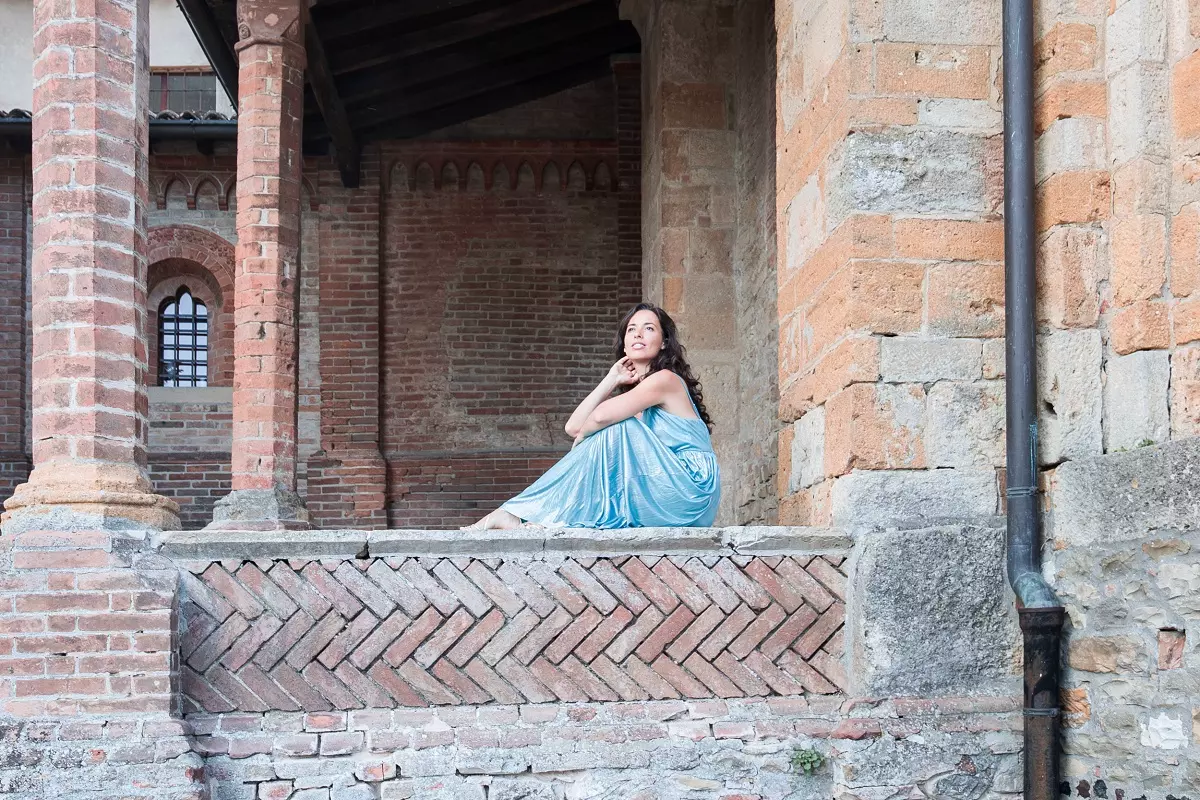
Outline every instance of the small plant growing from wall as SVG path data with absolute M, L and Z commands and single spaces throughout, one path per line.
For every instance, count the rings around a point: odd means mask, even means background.
M 824 756 L 819 752 L 810 748 L 796 748 L 793 753 L 791 761 L 794 772 L 806 775 L 811 775 L 816 773 L 824 763 Z

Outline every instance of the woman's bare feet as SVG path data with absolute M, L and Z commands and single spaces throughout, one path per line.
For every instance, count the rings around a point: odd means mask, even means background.
M 515 529 L 524 525 L 518 517 L 503 509 L 497 509 L 470 526 L 464 526 L 459 530 L 496 530 Z

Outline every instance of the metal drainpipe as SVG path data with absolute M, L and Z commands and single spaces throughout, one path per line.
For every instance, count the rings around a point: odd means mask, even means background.
M 1055 800 L 1058 796 L 1057 769 L 1059 722 L 1059 694 L 1058 679 L 1064 610 L 1040 571 L 1041 515 L 1037 468 L 1037 375 L 1035 293 L 1036 282 L 1035 259 L 1033 93 L 1033 0 L 1003 0 L 1003 44 L 1005 211 L 1007 554 L 1008 577 L 1016 597 L 1024 645 L 1024 800 Z

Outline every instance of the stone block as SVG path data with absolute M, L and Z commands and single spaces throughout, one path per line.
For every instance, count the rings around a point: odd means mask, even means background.
M 1200 347 L 1178 348 L 1171 356 L 1171 432 L 1173 439 L 1200 434 Z
M 918 124 L 937 127 L 994 131 L 1002 126 L 1002 112 L 986 100 L 976 100 L 949 98 L 937 98 L 920 101 L 918 108 Z
M 1163 191 L 1163 187 L 1169 184 L 1171 179 L 1170 164 L 1153 157 L 1139 157 L 1125 163 L 1113 171 L 1113 211 L 1115 216 L 1125 216 L 1144 213 L 1167 214 L 1172 204 L 1168 192 Z
M 1123 355 L 1142 350 L 1164 349 L 1170 346 L 1170 315 L 1167 303 L 1160 301 L 1136 301 L 1131 305 L 1116 312 L 1110 322 L 1110 345 L 1117 354 Z
M 1128 0 L 1118 6 L 1107 18 L 1105 34 L 1105 73 L 1110 77 L 1136 63 L 1160 63 L 1166 59 L 1166 41 L 1167 25 L 1165 0 Z
M 1166 217 L 1156 214 L 1137 214 L 1115 220 L 1112 226 L 1111 235 L 1112 274 L 1111 279 L 1115 300 L 1118 305 L 1126 305 L 1135 301 L 1160 297 L 1167 278 L 1166 263 Z
M 820 406 L 806 414 L 794 423 L 794 429 L 791 453 L 791 477 L 789 483 L 789 492 L 792 493 L 820 482 L 825 476 L 825 406 Z
M 1003 265 L 996 263 L 949 262 L 935 265 L 929 269 L 927 285 L 927 329 L 930 334 L 952 337 L 998 337 L 1003 335 L 1004 321 L 1004 284 Z
M 1035 175 L 1038 181 L 1044 180 L 1048 175 L 1056 173 L 1104 168 L 1106 159 L 1106 142 L 1104 120 L 1085 117 L 1072 117 L 1055 121 L 1036 141 Z
M 982 346 L 979 340 L 939 338 L 888 337 L 881 340 L 881 380 L 894 383 L 926 383 L 942 380 L 969 381 L 979 379 L 981 372 Z
M 223 531 L 183 531 L 167 532 L 155 537 L 154 542 L 160 553 L 174 559 L 194 559 L 198 560 L 232 558 L 258 559 L 287 558 L 353 557 L 364 549 L 369 534 L 363 531 L 313 530 L 309 531 L 249 532 Z
M 556 796 L 554 789 L 548 782 L 532 779 L 497 778 L 492 781 L 487 794 L 488 800 L 555 800 Z
M 1111 78 L 1108 91 L 1109 104 L 1108 125 L 1110 163 L 1118 166 L 1144 154 L 1164 159 L 1168 157 L 1167 130 L 1169 117 L 1167 108 L 1168 76 L 1166 68 L 1162 65 L 1137 63 Z
M 1005 454 L 1005 388 L 1002 382 L 987 382 L 965 383 L 942 381 L 932 387 L 928 394 L 926 437 L 926 459 L 929 467 L 1003 467 Z
M 896 527 L 916 527 L 944 520 L 990 517 L 996 513 L 998 497 L 997 479 L 994 470 L 953 470 L 905 471 L 856 471 L 837 480 L 832 488 L 831 513 L 835 526 L 851 530 Z
M 1168 398 L 1170 375 L 1170 355 L 1164 351 L 1142 351 L 1123 356 L 1114 356 L 1107 361 L 1104 394 L 1104 447 L 1106 451 L 1126 450 L 1164 441 L 1169 437 L 1170 425 Z
M 922 696 L 1009 693 L 1019 686 L 1013 655 L 1020 635 L 1004 572 L 1004 529 L 999 526 L 962 525 L 910 530 L 866 533 L 859 538 L 859 551 L 853 558 L 848 626 L 851 690 L 859 696 Z
M 1099 285 L 1104 274 L 1101 256 L 1102 232 L 1092 229 L 1066 226 L 1053 228 L 1039 243 L 1038 294 L 1037 308 L 1039 320 L 1058 328 L 1090 327 L 1095 325 L 1099 317 L 1100 304 Z
M 1094 66 L 1097 53 L 1097 30 L 1093 25 L 1059 21 L 1047 30 L 1035 44 L 1035 58 L 1038 65 L 1038 78 L 1044 80 L 1064 72 L 1090 70 Z M 1038 17 L 1047 24 L 1056 19 L 1056 15 L 1045 14 Z
M 1099 453 L 1102 446 L 1101 414 L 1102 408 L 1101 367 L 1101 339 L 1098 330 L 1056 333 L 1038 338 L 1039 463 L 1046 465 Z
M 888 0 L 883 5 L 884 33 L 887 40 L 898 42 L 916 42 L 940 44 L 996 46 L 1000 40 L 1000 21 L 991 6 L 981 0 L 969 0 L 965 3 L 958 4 L 941 0 Z
M 788 204 L 785 211 L 787 230 L 785 257 L 783 261 L 786 275 L 791 275 L 803 265 L 824 240 L 827 232 L 826 225 L 825 200 L 815 173 L 800 189 Z
M 1170 231 L 1171 293 L 1176 297 L 1186 297 L 1200 291 L 1200 206 L 1194 203 L 1183 207 L 1171 220 Z
M 983 342 L 983 379 L 991 380 L 1004 377 L 1006 372 L 1005 339 L 988 339 Z
M 1178 62 L 1173 68 L 1171 96 L 1172 104 L 1172 123 L 1175 136 L 1180 139 L 1188 139 L 1200 136 L 1200 51 L 1191 54 Z
M 842 475 L 852 469 L 892 469 L 919 468 L 924 466 L 923 434 L 924 427 L 925 395 L 922 386 L 913 384 L 855 384 L 830 398 L 826 405 L 825 475 Z
M 876 46 L 876 89 L 882 94 L 925 98 L 930 97 L 968 99 L 986 99 L 991 92 L 990 75 L 993 49 L 989 47 L 880 42 Z
M 846 137 L 832 158 L 826 182 L 830 224 L 833 228 L 851 213 L 860 212 L 935 215 L 975 214 L 986 212 L 985 155 L 984 137 L 956 131 L 910 129 L 898 129 L 885 132 L 855 132 Z M 912 60 L 911 46 L 908 46 L 908 60 Z
M 1144 538 L 1168 539 L 1197 530 L 1200 521 L 1200 439 L 1193 438 L 1151 447 L 1075 460 L 1061 465 L 1055 472 L 1052 493 L 1054 538 L 1070 545 L 1084 545 Z

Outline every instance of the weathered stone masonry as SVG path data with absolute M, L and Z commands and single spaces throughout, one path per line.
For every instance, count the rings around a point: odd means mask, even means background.
M 0 786 L 20 797 L 39 797 L 47 765 L 73 759 L 83 765 L 73 797 L 91 797 L 101 781 L 119 782 L 132 797 L 213 797 L 466 798 L 523 791 L 536 798 L 618 792 L 627 797 L 828 797 L 869 787 L 925 783 L 930 789 L 961 785 L 1007 797 L 1019 787 L 1016 698 L 1010 694 L 948 694 L 936 700 L 878 700 L 843 694 L 843 623 L 866 610 L 842 605 L 866 594 L 845 582 L 847 537 L 835 531 L 748 528 L 705 531 L 562 532 L 541 539 L 520 533 L 474 538 L 435 532 L 324 531 L 292 535 L 183 533 L 156 536 L 157 549 L 135 540 L 23 534 L 10 538 L 2 600 L 17 604 L 7 617 L 5 712 L 24 718 L 0 742 L 8 767 L 0 770 Z M 816 749 L 829 761 L 819 774 L 804 777 L 790 762 L 796 749 Z M 870 579 L 892 585 L 903 579 L 882 543 Z M 871 686 L 884 686 L 880 670 L 910 661 L 894 648 L 876 663 Z M 47 679 L 41 674 L 51 664 L 74 665 L 75 676 Z M 968 669 L 972 690 L 995 688 L 982 671 Z M 997 538 L 960 530 L 969 550 Z M 967 602 L 1003 602 L 996 584 Z M 124 722 L 112 713 L 137 708 L 140 722 Z M 173 721 L 162 713 L 182 703 L 183 719 Z M 160 650 L 169 643 L 179 648 L 178 662 Z M 962 612 L 953 603 L 936 627 Z M 65 660 L 50 649 L 79 651 Z M 960 629 L 972 646 L 982 640 Z

